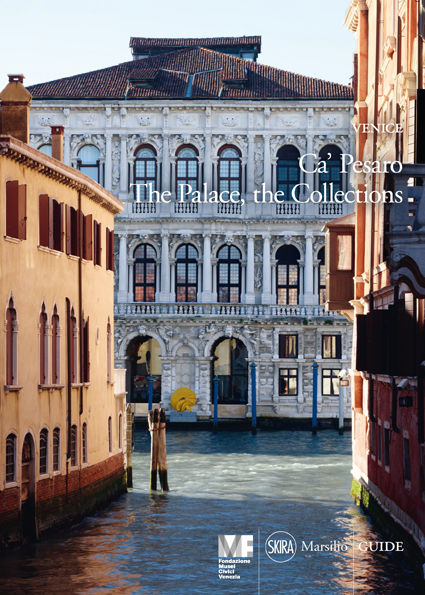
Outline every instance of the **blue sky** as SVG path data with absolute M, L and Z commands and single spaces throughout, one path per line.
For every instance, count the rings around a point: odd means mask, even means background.
M 101 68 L 129 60 L 131 56 L 128 45 L 130 36 L 151 37 L 184 37 L 262 35 L 262 49 L 259 60 L 263 63 L 294 72 L 346 84 L 351 76 L 353 65 L 354 35 L 343 24 L 350 0 L 262 0 L 215 0 L 210 2 L 190 0 L 120 0 L 74 0 L 70 2 L 46 0 L 22 0 L 18 2 L 4 2 L 1 7 L 0 64 L 0 90 L 7 83 L 6 73 L 25 73 L 27 85 Z

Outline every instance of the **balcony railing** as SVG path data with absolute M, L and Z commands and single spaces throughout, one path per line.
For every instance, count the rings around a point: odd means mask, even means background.
M 132 303 L 121 303 L 115 304 L 114 311 L 116 317 L 155 317 L 159 316 L 168 317 L 204 317 L 213 318 L 232 317 L 248 319 L 269 318 L 283 318 L 287 317 L 310 318 L 320 317 L 331 318 L 341 316 L 335 312 L 327 312 L 322 305 L 305 306 L 299 305 L 290 306 L 276 305 L 205 303 L 157 303 L 136 302 Z

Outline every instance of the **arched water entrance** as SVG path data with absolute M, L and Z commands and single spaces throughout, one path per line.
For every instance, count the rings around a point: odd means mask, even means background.
M 24 537 L 31 539 L 36 538 L 35 503 L 35 451 L 33 437 L 28 433 L 25 437 L 22 450 L 21 465 L 21 498 L 22 532 Z
M 248 400 L 248 354 L 246 346 L 239 339 L 233 338 L 221 338 L 213 345 L 212 352 L 212 377 L 218 376 L 219 380 L 218 402 L 225 404 L 247 404 Z M 214 385 L 212 381 L 212 399 L 213 401 Z
M 157 340 L 149 336 L 141 336 L 133 339 L 129 344 L 127 350 L 127 392 L 129 401 L 135 403 L 148 403 L 149 376 L 153 376 L 153 402 L 159 403 L 161 399 L 161 348 Z

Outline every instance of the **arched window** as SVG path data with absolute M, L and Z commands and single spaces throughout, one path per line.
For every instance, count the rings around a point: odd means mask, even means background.
M 176 298 L 177 302 L 196 302 L 197 298 L 197 281 L 198 271 L 197 264 L 198 252 L 196 248 L 188 243 L 179 247 L 176 252 Z
M 60 467 L 60 430 L 57 426 L 53 431 L 53 471 L 59 471 Z
M 109 453 L 112 453 L 113 448 L 112 447 L 112 420 L 110 415 L 108 418 L 108 443 Z
M 298 304 L 299 292 L 299 268 L 298 261 L 300 258 L 300 253 L 294 246 L 287 245 L 279 247 L 276 254 L 277 264 L 277 303 L 284 305 L 293 305 Z
M 177 200 L 179 200 L 181 196 L 186 197 L 191 193 L 187 186 L 183 186 L 184 184 L 190 186 L 192 192 L 198 190 L 198 153 L 193 146 L 183 146 L 177 151 L 176 176 L 176 186 Z M 179 190 L 181 186 L 183 190 Z
M 54 309 L 51 322 L 52 330 L 52 384 L 60 384 L 60 336 L 59 321 L 59 317 L 57 313 L 57 308 L 55 305 Z
M 323 247 L 319 250 L 318 255 L 319 264 L 318 267 L 318 279 L 319 301 L 320 304 L 325 304 L 326 300 L 326 278 L 325 255 L 325 247 Z
M 156 253 L 154 248 L 148 244 L 142 244 L 135 249 L 134 256 L 135 260 L 134 265 L 134 302 L 155 302 L 156 274 Z
M 39 471 L 40 475 L 48 473 L 48 430 L 44 428 L 40 432 L 39 458 Z
M 284 192 L 284 200 L 293 200 L 292 192 L 295 186 L 300 183 L 300 171 L 299 162 L 300 154 L 297 148 L 291 145 L 287 145 L 280 148 L 277 154 L 277 190 Z M 299 191 L 297 191 L 296 199 L 299 197 Z
M 70 446 L 71 450 L 70 455 L 71 462 L 71 466 L 73 467 L 77 466 L 77 427 L 75 424 L 71 426 L 71 442 Z
M 240 152 L 236 147 L 230 146 L 224 146 L 219 150 L 218 173 L 218 187 L 220 193 L 226 191 L 231 192 L 235 191 L 241 193 L 241 178 L 242 180 L 241 156 Z
M 42 310 L 39 317 L 39 339 L 40 337 L 39 350 L 40 374 L 40 384 L 43 385 L 47 384 L 48 380 L 48 337 L 47 320 L 47 316 L 44 303 L 42 306 Z
M 6 482 L 16 482 L 16 450 L 17 440 L 15 434 L 12 433 L 7 436 L 6 441 Z
M 119 449 L 122 449 L 122 415 L 120 412 L 118 420 L 118 445 Z
M 145 145 L 136 150 L 134 168 L 134 183 L 140 186 L 134 186 L 135 196 L 138 200 L 145 200 L 149 195 L 148 186 L 153 191 L 157 189 L 156 185 L 157 175 L 157 165 L 156 152 L 151 146 Z
M 323 193 L 325 182 L 328 186 L 332 182 L 334 193 L 342 189 L 342 176 L 341 169 L 342 165 L 341 160 L 341 150 L 335 145 L 327 145 L 320 150 L 319 159 L 324 161 L 326 165 L 326 172 L 319 173 L 319 190 Z
M 78 328 L 74 310 L 72 307 L 71 312 L 70 322 L 71 338 L 71 351 L 70 355 L 71 365 L 71 382 L 76 384 L 77 380 L 77 369 L 78 343 Z
M 7 311 L 6 312 L 6 385 L 10 386 L 17 385 L 17 316 L 12 297 L 10 298 Z
M 41 152 L 49 156 L 52 156 L 52 145 L 50 144 L 43 144 L 37 149 Z
M 217 254 L 218 259 L 217 268 L 217 275 L 218 301 L 226 303 L 239 303 L 241 296 L 241 251 L 235 246 L 231 246 L 228 245 L 221 247 Z
M 88 462 L 87 443 L 87 424 L 85 421 L 82 426 L 82 460 L 83 464 Z
M 79 150 L 78 155 L 77 166 L 80 171 L 88 176 L 96 182 L 100 183 L 100 152 L 98 148 L 93 145 L 85 145 Z
M 107 338 L 107 380 L 108 382 L 112 382 L 112 340 L 111 325 L 108 317 L 107 330 L 106 334 Z
M 220 338 L 214 345 L 212 351 L 212 368 L 213 378 L 218 377 L 218 399 L 220 403 L 237 404 L 248 402 L 248 353 L 245 345 L 239 339 L 233 338 Z M 214 388 L 211 395 L 213 399 Z

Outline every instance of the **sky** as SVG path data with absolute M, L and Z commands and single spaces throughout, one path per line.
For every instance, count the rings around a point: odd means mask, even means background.
M 131 60 L 129 37 L 198 37 L 262 35 L 262 51 L 259 57 L 259 62 L 293 72 L 345 84 L 349 82 L 353 68 L 354 35 L 344 27 L 344 19 L 349 6 L 349 0 L 229 0 L 214 0 L 210 2 L 190 0 L 75 0 L 68 2 L 61 0 L 24 0 L 9 2 L 2 0 L 0 4 L 1 33 L 0 38 L 0 90 L 7 82 L 7 74 L 24 74 L 27 85 L 90 71 Z

